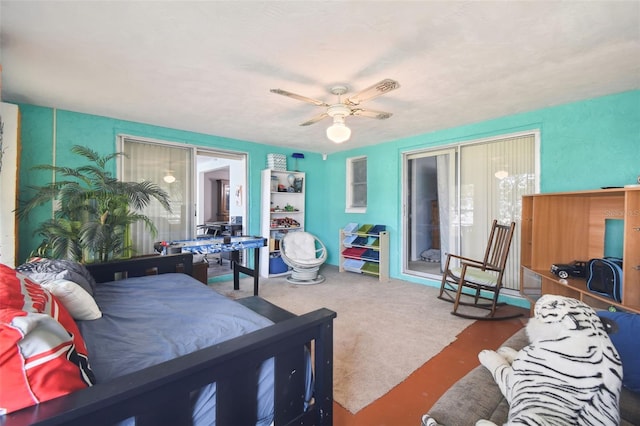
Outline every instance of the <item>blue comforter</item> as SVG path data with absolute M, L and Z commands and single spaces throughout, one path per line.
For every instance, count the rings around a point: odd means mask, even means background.
M 98 284 L 94 296 L 103 314 L 102 318 L 91 321 L 77 321 L 88 348 L 90 364 L 98 383 L 105 382 L 122 375 L 139 370 L 250 332 L 272 324 L 272 322 L 247 308 L 225 297 L 185 274 L 164 274 Z M 259 424 L 269 424 L 273 416 L 273 360 L 269 360 L 261 367 L 258 408 Z M 215 425 L 215 384 L 203 388 L 194 402 L 194 425 Z

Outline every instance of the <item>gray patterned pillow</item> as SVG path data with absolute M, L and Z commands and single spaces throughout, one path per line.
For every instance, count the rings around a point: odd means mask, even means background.
M 91 295 L 93 296 L 96 283 L 94 279 L 84 265 L 73 261 L 61 259 L 54 259 L 36 258 L 17 267 L 16 270 L 37 282 L 42 284 L 59 279 L 63 279 L 74 282 L 80 286 Z

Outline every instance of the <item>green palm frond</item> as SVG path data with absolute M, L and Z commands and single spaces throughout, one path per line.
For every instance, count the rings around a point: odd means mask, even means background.
M 97 164 L 100 169 L 104 169 L 109 161 L 116 158 L 120 156 L 127 155 L 121 152 L 117 152 L 103 156 L 99 154 L 94 150 L 84 146 L 74 145 L 71 150 L 75 153 L 80 155 L 86 158 L 90 161 Z
M 65 258 L 80 261 L 82 258 L 82 248 L 78 237 L 82 224 L 77 221 L 73 221 L 62 219 L 51 219 L 46 221 L 39 226 L 34 233 L 41 235 L 44 239 L 39 248 L 37 253 L 46 253 L 48 257 L 59 258 Z
M 156 199 L 166 211 L 172 211 L 169 202 L 169 196 L 167 192 L 155 183 L 144 181 L 137 183 L 133 183 L 125 188 L 123 188 L 123 192 L 126 192 L 133 208 L 137 210 L 141 210 L 148 206 L 152 198 Z

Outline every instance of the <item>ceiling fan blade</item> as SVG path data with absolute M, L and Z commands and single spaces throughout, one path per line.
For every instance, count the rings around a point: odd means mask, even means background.
M 354 105 L 358 105 L 362 102 L 373 99 L 379 96 L 388 92 L 396 89 L 400 87 L 399 83 L 397 81 L 390 79 L 385 79 L 367 88 L 352 96 L 347 99 L 347 103 Z
M 329 106 L 327 103 L 300 95 L 280 89 L 272 89 L 270 90 L 272 93 L 279 94 L 285 96 L 305 102 L 307 102 L 319 106 Z
M 307 126 L 318 122 L 329 116 L 327 113 L 322 113 L 299 125 L 302 126 Z
M 361 108 L 357 108 L 352 110 L 352 115 L 373 118 L 381 120 L 390 118 L 394 114 L 387 112 L 370 110 L 366 110 Z

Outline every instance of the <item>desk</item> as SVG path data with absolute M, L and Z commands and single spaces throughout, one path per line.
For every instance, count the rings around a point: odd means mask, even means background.
M 266 238 L 247 236 L 230 236 L 230 243 L 224 243 L 223 238 L 200 238 L 189 240 L 183 240 L 168 242 L 156 243 L 156 249 L 161 248 L 162 254 L 171 254 L 183 252 L 190 252 L 196 254 L 206 254 L 231 252 L 234 280 L 234 290 L 239 290 L 239 274 L 242 273 L 254 277 L 254 295 L 258 296 L 258 281 L 259 275 L 258 271 L 259 265 L 260 249 L 265 246 L 267 242 Z M 244 266 L 239 263 L 239 251 L 245 250 L 254 248 L 254 268 L 252 269 Z

